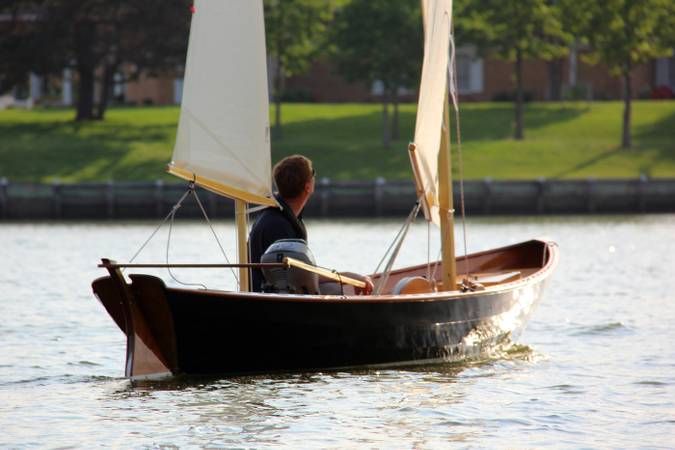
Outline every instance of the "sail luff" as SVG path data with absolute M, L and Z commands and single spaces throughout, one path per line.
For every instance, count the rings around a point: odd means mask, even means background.
M 449 58 L 449 41 L 452 7 L 452 0 L 422 0 L 423 18 L 425 33 L 424 47 L 425 47 L 419 96 L 414 141 L 419 172 L 417 183 L 423 187 L 424 192 L 423 201 L 429 212 L 428 220 L 440 227 L 440 218 L 438 164 L 438 154 L 441 143 L 441 133 L 443 122 L 444 99 L 447 91 L 447 73 Z

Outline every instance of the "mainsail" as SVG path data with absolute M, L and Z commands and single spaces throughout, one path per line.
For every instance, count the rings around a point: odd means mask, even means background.
M 168 172 L 223 195 L 255 204 L 276 205 L 272 197 L 269 123 L 268 85 L 262 0 L 195 0 L 185 72 L 180 118 L 172 160 L 168 168 Z
M 451 30 L 452 0 L 421 0 L 425 32 L 424 56 L 418 104 L 414 142 L 414 152 L 413 167 L 426 212 L 431 216 L 426 218 L 440 227 L 440 218 L 438 164 L 444 113 L 444 104 L 447 100 L 449 49 L 449 38 Z

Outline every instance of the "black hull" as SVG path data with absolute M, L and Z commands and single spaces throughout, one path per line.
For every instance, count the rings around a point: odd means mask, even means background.
M 409 295 L 343 298 L 335 296 L 314 297 L 306 296 L 204 291 L 167 288 L 159 278 L 145 275 L 131 275 L 132 283 L 128 285 L 132 306 L 124 306 L 114 288 L 116 281 L 108 276 L 94 282 L 94 290 L 120 327 L 128 335 L 127 376 L 144 376 L 159 373 L 184 374 L 235 374 L 386 366 L 460 360 L 488 351 L 501 343 L 518 335 L 539 302 L 549 275 L 557 260 L 557 253 L 549 249 L 547 258 L 541 259 L 544 267 L 524 279 L 476 292 L 454 292 Z M 155 355 L 159 361 L 159 367 L 145 364 Z M 150 355 L 133 354 L 150 349 Z M 143 359 L 143 363 L 135 364 L 135 359 Z

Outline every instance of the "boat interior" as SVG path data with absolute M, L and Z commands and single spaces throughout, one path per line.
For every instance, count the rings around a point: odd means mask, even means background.
M 457 282 L 458 289 L 469 290 L 481 290 L 521 280 L 530 276 L 543 269 L 553 256 L 548 250 L 548 243 L 538 240 L 533 240 L 511 246 L 457 257 Z M 392 271 L 387 278 L 381 273 L 370 275 L 376 287 L 384 281 L 384 285 L 380 293 L 386 295 L 394 295 L 417 294 L 435 292 L 443 289 L 440 280 L 440 261 L 405 268 Z

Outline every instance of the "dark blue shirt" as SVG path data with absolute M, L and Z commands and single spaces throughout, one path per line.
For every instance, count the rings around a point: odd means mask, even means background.
M 296 217 L 291 208 L 285 203 L 281 197 L 275 196 L 282 208 L 271 207 L 267 208 L 260 214 L 252 228 L 249 237 L 249 247 L 251 263 L 259 263 L 261 257 L 270 245 L 280 239 L 302 239 L 307 241 L 307 233 L 302 218 L 302 212 Z M 261 269 L 251 269 L 251 290 L 254 292 L 261 292 L 264 279 Z

